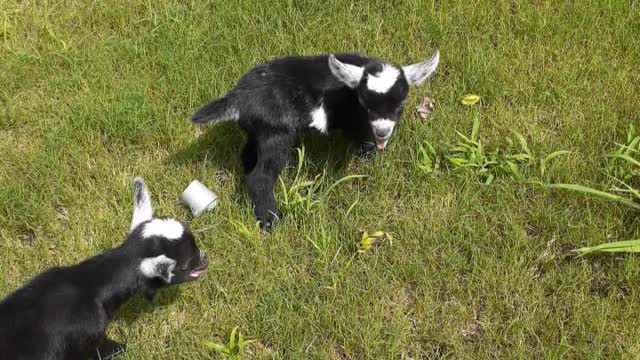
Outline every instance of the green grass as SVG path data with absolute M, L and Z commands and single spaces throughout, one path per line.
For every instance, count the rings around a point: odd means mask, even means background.
M 228 344 L 230 331 L 237 326 L 245 338 L 258 340 L 244 348 L 243 357 L 261 359 L 558 358 L 637 357 L 640 353 L 639 303 L 640 257 L 634 254 L 575 257 L 571 249 L 638 238 L 640 227 L 637 211 L 620 204 L 572 192 L 530 186 L 505 175 L 486 185 L 472 172 L 427 173 L 418 167 L 419 146 L 429 142 L 437 152 L 460 140 L 456 130 L 467 135 L 476 116 L 482 124 L 478 136 L 485 150 L 505 148 L 514 131 L 524 136 L 531 151 L 541 157 L 559 150 L 572 151 L 551 161 L 544 176 L 549 183 L 580 184 L 605 191 L 610 183 L 605 156 L 626 140 L 628 125 L 640 126 L 640 4 L 632 1 L 334 1 L 66 1 L 60 2 L 0 0 L 0 279 L 0 292 L 3 296 L 49 266 L 73 263 L 119 244 L 125 238 L 131 213 L 131 181 L 136 174 L 148 181 L 158 214 L 189 219 L 177 200 L 182 189 L 196 177 L 220 195 L 219 207 L 191 222 L 200 244 L 210 255 L 210 271 L 197 282 L 165 291 L 154 305 L 137 298 L 122 309 L 108 335 L 129 345 L 125 359 L 196 359 L 223 356 L 204 347 L 203 341 Z M 386 151 L 369 160 L 357 158 L 339 138 L 308 137 L 300 182 L 324 176 L 321 191 L 345 176 L 360 174 L 368 177 L 342 182 L 307 211 L 283 218 L 270 236 L 254 232 L 253 215 L 237 159 L 244 136 L 232 123 L 202 129 L 189 125 L 189 115 L 205 102 L 226 92 L 252 65 L 278 56 L 359 50 L 403 65 L 424 59 L 439 49 L 442 63 L 431 81 L 411 93 L 407 109 L 412 109 L 427 95 L 436 99 L 436 111 L 425 121 L 409 110 Z M 391 234 L 394 241 L 359 254 L 357 229 Z M 289 190 L 298 167 L 294 150 L 282 179 Z M 482 97 L 476 106 L 463 106 L 459 99 L 469 93 Z M 637 176 L 624 181 L 638 190 Z

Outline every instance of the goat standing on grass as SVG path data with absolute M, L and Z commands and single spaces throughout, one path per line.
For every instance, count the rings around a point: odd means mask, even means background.
M 247 185 L 254 203 L 256 218 L 267 231 L 271 228 L 273 220 L 279 216 L 274 199 L 273 189 L 276 180 L 287 160 L 289 151 L 294 145 L 298 137 L 308 131 L 318 131 L 325 134 L 333 130 L 341 130 L 344 136 L 358 145 L 365 152 L 385 148 L 402 113 L 410 86 L 419 85 L 433 73 L 440 61 L 437 51 L 429 60 L 409 66 L 401 67 L 380 61 L 366 55 L 349 53 L 345 54 L 279 58 L 256 66 L 240 79 L 236 85 L 228 94 L 205 105 L 192 116 L 192 122 L 201 124 L 229 120 L 237 121 L 239 125 L 249 136 L 241 155 L 242 163 L 247 175 Z

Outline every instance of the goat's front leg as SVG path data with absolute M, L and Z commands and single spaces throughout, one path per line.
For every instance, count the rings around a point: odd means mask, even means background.
M 280 135 L 272 135 L 256 139 L 257 161 L 255 165 L 247 175 L 247 184 L 253 201 L 255 206 L 255 212 L 256 218 L 265 230 L 270 231 L 275 219 L 280 217 L 280 213 L 277 209 L 274 197 L 274 186 L 276 181 L 288 158 L 288 153 L 294 142 L 294 136 L 282 134 Z
M 356 147 L 360 155 L 366 158 L 371 157 L 376 151 L 376 147 L 372 131 L 370 125 L 367 121 L 359 121 L 357 122 L 350 123 L 341 128 L 344 137 Z
M 255 166 L 257 162 L 257 144 L 255 138 L 251 136 L 249 136 L 245 145 L 242 150 L 241 157 L 242 164 L 245 171 L 245 174 L 249 174 Z

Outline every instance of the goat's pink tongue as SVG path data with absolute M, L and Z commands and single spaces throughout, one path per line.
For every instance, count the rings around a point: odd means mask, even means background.
M 382 140 L 377 140 L 376 138 L 376 145 L 378 149 L 383 150 L 384 150 L 386 145 L 384 141 Z
M 195 271 L 190 273 L 190 276 L 193 277 L 197 278 L 198 277 L 203 273 L 204 273 L 205 270 L 198 270 L 200 271 Z

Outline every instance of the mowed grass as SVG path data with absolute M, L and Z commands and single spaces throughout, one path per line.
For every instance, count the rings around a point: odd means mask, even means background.
M 484 186 L 472 172 L 423 173 L 416 164 L 419 145 L 427 141 L 443 149 L 459 140 L 455 130 L 467 134 L 476 115 L 481 121 L 479 137 L 486 148 L 504 146 L 512 129 L 525 136 L 533 153 L 544 155 L 557 150 L 571 150 L 548 169 L 550 181 L 598 186 L 607 182 L 602 155 L 623 141 L 628 124 L 640 125 L 640 5 L 633 1 L 333 1 L 47 1 L 0 0 L 0 294 L 4 296 L 47 267 L 70 264 L 118 245 L 125 239 L 131 214 L 133 176 L 142 176 L 150 187 L 157 214 L 190 221 L 201 247 L 208 252 L 212 265 L 200 281 L 164 291 L 154 305 L 138 297 L 122 309 L 109 330 L 109 336 L 128 345 L 127 359 L 194 359 L 219 357 L 202 346 L 204 340 L 225 343 L 234 327 L 257 342 L 246 347 L 242 358 L 271 359 L 592 358 L 640 356 L 640 257 L 630 254 L 575 258 L 571 249 L 639 237 L 640 223 L 633 209 L 576 194 L 523 185 L 506 177 Z M 357 157 L 340 138 L 307 137 L 303 181 L 326 172 L 326 186 L 347 175 L 362 174 L 369 177 L 343 182 L 307 214 L 287 214 L 270 235 L 253 233 L 253 215 L 238 159 L 244 136 L 233 123 L 198 129 L 189 123 L 189 115 L 208 100 L 223 94 L 253 65 L 278 56 L 357 51 L 405 65 L 425 59 L 438 49 L 442 63 L 429 83 L 411 92 L 407 111 L 387 151 L 368 160 Z M 219 207 L 192 221 L 177 197 L 194 177 L 219 194 Z M 355 228 L 392 233 L 394 242 L 358 255 Z M 436 111 L 425 121 L 411 111 L 423 96 L 436 98 Z M 459 97 L 469 93 L 481 95 L 481 105 L 462 107 Z M 282 180 L 290 186 L 297 165 L 295 151 Z

